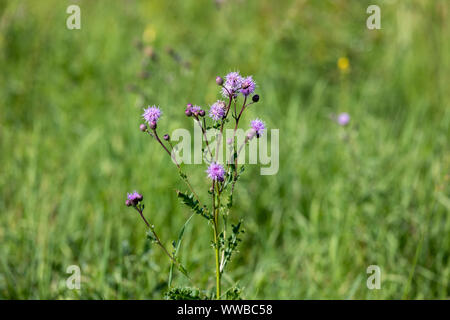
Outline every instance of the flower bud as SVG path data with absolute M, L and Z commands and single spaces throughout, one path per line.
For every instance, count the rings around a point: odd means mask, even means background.
M 216 81 L 217 85 L 221 86 L 222 84 L 223 86 L 223 82 L 224 82 L 222 77 L 218 76 L 217 78 L 216 76 Z
M 198 112 L 199 116 L 204 117 L 205 116 L 205 112 L 203 109 Z
M 137 202 L 141 202 L 143 199 L 143 195 L 141 194 L 139 194 L 136 199 L 139 201 Z
M 157 124 L 156 121 L 152 121 L 150 124 L 150 129 L 155 130 L 157 128 Z
M 254 129 L 250 129 L 250 130 L 247 134 L 247 136 L 246 136 L 248 140 L 254 139 L 253 138 L 254 136 L 258 134 L 257 133 Z
M 192 117 L 192 111 L 190 109 L 186 109 L 185 112 L 186 116 L 190 117 L 191 115 Z
M 126 200 L 125 205 L 126 203 L 127 208 L 128 207 L 132 206 L 132 201 L 130 200 Z
M 170 140 L 170 136 L 167 134 L 166 133 L 163 137 L 165 141 L 169 141 Z
M 252 97 L 252 101 L 256 103 L 257 102 L 259 101 L 259 95 L 255 94 L 257 95 L 255 95 Z
M 147 131 L 147 126 L 145 124 L 141 124 L 139 128 L 140 128 L 140 131 L 145 132 Z

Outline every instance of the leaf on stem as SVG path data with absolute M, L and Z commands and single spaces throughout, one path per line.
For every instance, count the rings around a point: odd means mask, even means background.
M 193 194 L 189 194 L 189 195 L 178 190 L 177 191 L 177 196 L 183 204 L 187 205 L 188 207 L 192 209 L 194 213 L 198 214 L 209 220 L 213 219 L 212 218 L 212 217 L 209 213 L 206 207 L 201 207 L 198 200 L 196 200 Z
M 237 249 L 238 244 L 242 241 L 239 237 L 240 234 L 245 232 L 242 228 L 242 220 L 241 220 L 235 225 L 232 224 L 232 233 L 228 238 L 225 245 L 224 254 L 224 259 L 223 263 L 221 267 L 221 271 L 222 273 L 226 265 L 231 259 L 232 255 Z

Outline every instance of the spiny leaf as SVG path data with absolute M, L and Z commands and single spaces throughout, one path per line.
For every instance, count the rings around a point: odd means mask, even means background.
M 192 212 L 199 214 L 209 220 L 211 221 L 212 217 L 208 212 L 208 211 L 206 207 L 200 207 L 199 201 L 195 199 L 193 194 L 188 195 L 178 190 L 176 191 L 177 195 L 181 202 L 189 207 L 194 211 Z
M 203 292 L 196 288 L 192 288 L 188 287 L 181 288 L 175 287 L 176 288 L 172 288 L 167 292 L 165 294 L 165 298 L 169 300 L 208 300 L 208 299 L 207 295 Z
M 237 249 L 238 244 L 242 241 L 239 237 L 239 233 L 244 233 L 244 230 L 241 229 L 242 224 L 242 220 L 240 220 L 236 225 L 232 225 L 232 233 L 227 239 L 224 251 L 224 261 L 221 270 L 222 273 L 226 265 L 231 259 L 232 255 Z

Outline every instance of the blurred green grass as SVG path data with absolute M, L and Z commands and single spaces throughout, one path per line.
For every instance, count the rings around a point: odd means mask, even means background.
M 233 218 L 245 217 L 246 235 L 223 283 L 228 286 L 236 281 L 245 288 L 244 297 L 252 299 L 398 299 L 449 298 L 450 254 L 450 194 L 449 190 L 450 148 L 450 114 L 448 88 L 450 78 L 449 9 L 448 1 L 268 1 L 226 1 L 219 9 L 213 1 L 73 1 L 81 6 L 82 30 L 66 30 L 66 8 L 72 1 L 0 1 L 0 299 L 94 299 L 161 298 L 164 291 L 168 264 L 167 258 L 145 241 L 145 227 L 135 214 L 123 206 L 126 191 L 138 188 L 146 197 L 147 214 L 166 243 L 174 240 L 189 212 L 178 203 L 173 189 L 183 187 L 173 166 L 155 144 L 137 130 L 142 107 L 146 104 L 159 104 L 166 114 L 159 128 L 168 132 L 180 127 L 193 128 L 182 112 L 187 101 L 205 105 L 217 99 L 215 77 L 236 69 L 257 79 L 261 102 L 245 116 L 245 122 L 258 115 L 272 128 L 280 128 L 280 170 L 276 176 L 260 176 L 258 166 L 249 166 L 239 187 Z M 209 245 L 209 228 L 196 216 L 185 237 L 181 255 L 199 286 L 213 288 L 214 263 Z M 65 285 L 67 266 L 80 265 L 83 278 L 81 291 L 69 291 Z M 382 29 L 371 31 L 365 27 L 367 5 L 380 4 Z M 366 268 L 374 263 L 382 269 L 382 290 L 368 290 Z M 329 120 L 330 114 L 344 111 L 351 113 L 351 128 L 341 128 Z M 144 65 L 142 51 L 135 47 L 140 42 L 152 46 L 159 59 Z M 191 168 L 195 187 L 204 189 L 204 167 Z M 351 66 L 347 73 L 337 69 L 337 59 L 347 57 Z M 128 89 L 131 85 L 147 92 L 145 101 Z M 187 65 L 172 59 L 169 53 L 174 51 Z M 181 276 L 176 277 L 177 284 L 185 284 Z

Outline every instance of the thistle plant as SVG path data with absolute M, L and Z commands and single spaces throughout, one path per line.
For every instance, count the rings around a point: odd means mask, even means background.
M 266 129 L 263 120 L 255 119 L 250 122 L 244 141 L 239 146 L 236 135 L 243 113 L 252 105 L 259 101 L 259 95 L 255 95 L 256 84 L 251 76 L 243 77 L 237 72 L 232 72 L 223 77 L 217 77 L 216 82 L 219 87 L 223 100 L 218 100 L 210 105 L 208 112 L 200 106 L 188 103 L 184 111 L 185 115 L 193 120 L 200 127 L 202 135 L 202 149 L 206 163 L 205 174 L 205 187 L 209 201 L 202 202 L 198 194 L 194 189 L 187 174 L 183 170 L 184 165 L 177 160 L 174 146 L 169 135 L 165 134 L 161 137 L 159 130 L 159 122 L 162 117 L 163 113 L 158 106 L 150 106 L 144 109 L 142 116 L 144 122 L 140 126 L 140 130 L 145 133 L 157 142 L 165 153 L 169 156 L 177 169 L 181 179 L 189 190 L 185 192 L 177 190 L 177 196 L 183 204 L 190 208 L 192 214 L 183 225 L 177 240 L 172 242 L 172 246 L 169 250 L 163 243 L 157 233 L 155 226 L 148 221 L 144 214 L 143 196 L 135 191 L 127 195 L 126 205 L 136 210 L 148 229 L 147 238 L 161 248 L 170 261 L 170 265 L 168 281 L 169 291 L 166 296 L 170 298 L 200 298 L 198 291 L 193 291 L 188 288 L 176 288 L 172 286 L 174 270 L 178 269 L 189 281 L 193 283 L 188 271 L 181 262 L 179 252 L 183 235 L 187 225 L 195 214 L 201 215 L 212 230 L 212 246 L 214 255 L 215 275 L 215 292 L 209 297 L 218 299 L 225 298 L 237 298 L 240 290 L 233 286 L 223 294 L 221 280 L 226 267 L 236 252 L 243 232 L 242 219 L 237 219 L 237 224 L 229 224 L 228 218 L 231 213 L 236 214 L 233 210 L 233 196 L 236 184 L 244 170 L 244 165 L 239 165 L 238 159 L 242 150 L 250 140 L 261 137 Z M 221 164 L 219 160 L 219 152 L 224 131 L 228 125 L 233 129 L 233 137 L 228 139 L 229 157 Z M 208 140 L 207 130 L 215 129 L 217 133 L 215 141 Z M 212 148 L 213 143 L 217 144 Z

